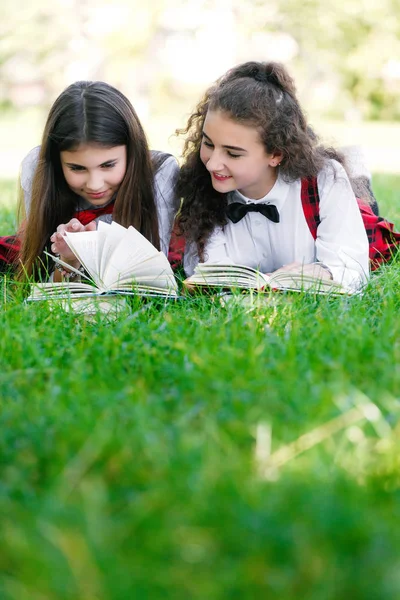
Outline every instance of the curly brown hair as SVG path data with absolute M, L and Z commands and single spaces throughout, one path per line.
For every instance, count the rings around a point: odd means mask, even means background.
M 183 151 L 183 161 L 177 185 L 177 192 L 183 200 L 178 220 L 178 228 L 188 241 L 196 242 L 200 260 L 204 260 L 204 249 L 210 235 L 216 226 L 226 225 L 227 194 L 219 193 L 213 189 L 210 175 L 200 158 L 200 149 L 202 141 L 204 121 L 209 110 L 218 110 L 239 123 L 256 127 L 260 133 L 261 140 L 268 154 L 278 153 L 283 156 L 279 167 L 281 175 L 286 182 L 317 175 L 326 164 L 327 159 L 336 159 L 346 169 L 344 156 L 334 148 L 329 148 L 320 144 L 317 136 L 309 125 L 297 99 L 294 81 L 282 64 L 271 62 L 247 62 L 231 69 L 206 91 L 204 96 L 189 119 L 185 128 L 176 131 L 177 135 L 186 135 Z

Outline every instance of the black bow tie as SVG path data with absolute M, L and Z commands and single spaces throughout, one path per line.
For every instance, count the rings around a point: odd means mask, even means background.
M 249 212 L 259 212 L 267 218 L 272 221 L 276 223 L 280 221 L 279 213 L 275 205 L 258 203 L 251 203 L 245 204 L 237 202 L 233 202 L 227 206 L 226 213 L 228 218 L 234 223 L 238 222 Z

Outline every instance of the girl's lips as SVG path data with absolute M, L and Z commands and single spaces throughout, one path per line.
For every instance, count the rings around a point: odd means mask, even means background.
M 233 176 L 226 176 L 215 173 L 212 173 L 213 177 L 218 181 L 224 181 L 231 178 Z
M 100 199 L 104 197 L 107 193 L 107 191 L 102 191 L 104 192 L 95 193 L 91 193 L 87 192 L 87 196 L 94 199 Z

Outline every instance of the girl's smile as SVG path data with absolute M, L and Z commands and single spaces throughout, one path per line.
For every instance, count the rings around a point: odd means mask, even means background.
M 217 181 L 221 181 L 221 182 L 232 178 L 232 176 L 217 174 L 219 173 L 211 173 L 212 177 L 216 179 Z

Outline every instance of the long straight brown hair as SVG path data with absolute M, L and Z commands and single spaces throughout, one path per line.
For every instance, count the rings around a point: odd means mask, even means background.
M 28 218 L 23 228 L 22 239 L 20 277 L 42 278 L 45 272 L 54 268 L 45 261 L 44 250 L 50 247 L 50 237 L 60 224 L 69 222 L 76 210 L 78 196 L 70 189 L 65 180 L 61 166 L 60 151 L 74 150 L 81 144 L 94 144 L 108 148 L 125 145 L 127 150 L 127 165 L 125 175 L 117 193 L 112 218 L 125 227 L 132 225 L 159 249 L 160 245 L 158 217 L 154 194 L 154 174 L 166 157 L 157 153 L 151 156 L 144 131 L 133 107 L 127 98 L 119 91 L 106 83 L 81 81 L 73 84 L 64 90 L 54 103 L 49 113 L 43 134 L 38 163 L 32 183 L 32 195 Z

